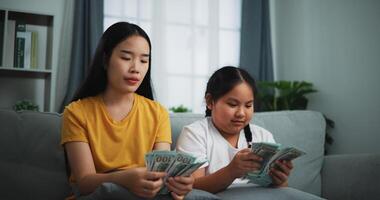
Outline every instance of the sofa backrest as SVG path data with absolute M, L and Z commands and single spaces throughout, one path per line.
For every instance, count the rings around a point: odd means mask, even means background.
M 61 116 L 55 113 L 51 113 L 31 112 L 27 111 L 18 113 L 13 111 L 0 109 L 0 176 L 2 179 L 0 183 L 1 192 L 0 199 L 62 199 L 68 195 L 70 190 L 65 171 L 63 150 L 59 144 L 60 138 Z M 301 149 L 308 154 L 294 161 L 295 168 L 290 178 L 290 185 L 301 190 L 315 194 L 320 196 L 321 190 L 321 183 L 320 174 L 323 158 L 324 147 L 325 121 L 320 113 L 312 111 L 285 111 L 281 112 L 256 113 L 252 122 L 263 127 L 272 132 L 276 141 L 286 146 L 294 146 Z M 183 127 L 195 121 L 203 118 L 202 114 L 170 114 L 173 139 L 172 150 L 175 145 L 175 142 Z
M 68 196 L 70 189 L 65 171 L 64 157 L 62 149 L 59 144 L 60 138 L 60 126 L 61 122 L 59 114 L 50 113 L 28 112 L 16 112 L 9 110 L 0 110 L 0 178 L 1 176 L 0 186 L 1 190 L 0 195 L 0 199 L 63 199 Z
M 273 112 L 255 113 L 255 114 L 251 122 L 270 131 L 273 135 L 277 143 L 281 143 L 284 146 L 294 146 L 306 152 L 306 155 L 294 161 L 295 167 L 290 177 L 289 185 L 298 189 L 320 196 L 321 192 L 321 179 L 320 175 L 324 154 L 325 122 L 321 113 L 313 111 L 279 111 L 277 112 Z M 171 148 L 175 147 L 175 142 L 182 129 L 182 127 L 204 117 L 204 115 L 196 114 L 179 113 L 177 114 L 171 114 L 172 140 L 174 141 Z

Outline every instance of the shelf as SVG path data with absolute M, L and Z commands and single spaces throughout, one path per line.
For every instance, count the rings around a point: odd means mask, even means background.
M 59 37 L 54 36 L 56 30 L 55 26 L 56 20 L 53 15 L 45 15 L 43 8 L 38 12 L 23 11 L 24 4 L 20 4 L 19 9 L 14 10 L 5 8 L 0 8 L 0 94 L 8 94 L 0 99 L 0 107 L 11 108 L 14 102 L 23 99 L 29 99 L 40 107 L 44 111 L 52 111 L 55 100 L 55 91 L 56 67 L 53 61 L 53 53 L 58 51 L 56 46 L 53 51 L 53 44 Z
M 4 67 L 0 67 L 0 76 L 11 76 L 16 77 L 21 76 L 26 77 L 45 78 L 50 76 L 52 72 L 52 70 L 40 69 L 32 69 L 18 68 Z

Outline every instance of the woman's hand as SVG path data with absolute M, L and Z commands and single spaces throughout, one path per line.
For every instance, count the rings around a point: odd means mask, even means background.
M 194 179 L 192 176 L 186 177 L 182 176 L 178 176 L 176 177 L 172 177 L 168 178 L 166 185 L 167 186 L 169 191 L 171 191 L 171 194 L 174 199 L 175 200 L 183 200 L 187 193 L 188 193 L 192 190 L 194 181 Z
M 232 175 L 233 175 L 233 178 L 240 178 L 247 174 L 248 172 L 253 171 L 259 170 L 261 166 L 260 161 L 261 163 L 262 159 L 260 156 L 256 155 L 252 152 L 250 148 L 246 148 L 238 152 L 234 157 L 227 167 Z
M 270 173 L 269 174 L 271 177 L 273 181 L 273 185 L 277 187 L 287 187 L 288 185 L 288 177 L 290 173 L 293 168 L 293 165 L 291 161 L 282 160 L 280 161 L 276 161 L 275 166 L 270 169 Z
M 155 172 L 147 171 L 146 168 L 134 168 L 126 171 L 129 175 L 124 178 L 126 179 L 122 181 L 126 183 L 126 187 L 132 192 L 138 196 L 146 198 L 153 198 L 161 188 L 163 184 L 163 177 L 167 174 L 164 172 Z

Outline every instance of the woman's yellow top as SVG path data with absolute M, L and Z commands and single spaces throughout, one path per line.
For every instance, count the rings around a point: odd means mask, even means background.
M 100 95 L 86 98 L 73 102 L 66 107 L 63 114 L 63 119 L 61 137 L 61 145 L 70 142 L 84 142 L 89 144 L 97 173 L 104 173 L 116 170 L 145 166 L 144 155 L 148 152 L 152 151 L 154 144 L 158 142 L 164 142 L 171 143 L 171 132 L 169 115 L 166 109 L 158 103 L 134 93 L 134 101 L 131 110 L 125 118 L 120 121 L 116 121 L 111 118 Z

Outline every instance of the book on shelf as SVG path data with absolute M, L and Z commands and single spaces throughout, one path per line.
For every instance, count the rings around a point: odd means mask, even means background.
M 23 68 L 24 66 L 24 55 L 25 51 L 24 50 L 25 46 L 25 42 L 26 38 L 25 34 L 23 34 L 26 30 L 26 25 L 25 23 L 20 21 L 16 21 L 15 29 L 15 33 L 14 58 L 14 67 L 17 68 Z
M 27 24 L 26 27 L 26 31 L 28 31 L 32 32 L 32 58 L 31 56 L 32 61 L 31 64 L 32 62 L 31 68 L 36 68 L 45 69 L 46 67 L 47 44 L 48 32 L 48 28 L 47 26 L 37 25 Z M 33 36 L 34 32 L 35 36 Z M 34 43 L 35 45 L 34 47 L 33 45 Z
M 32 32 L 26 31 L 24 32 L 17 32 L 17 36 L 16 39 L 18 43 L 17 44 L 16 49 L 18 53 L 17 54 L 18 58 L 17 59 L 18 62 L 16 66 L 19 68 L 31 69 L 31 52 L 32 36 Z M 23 41 L 21 42 L 18 41 Z
M 8 20 L 8 29 L 7 38 L 9 38 L 7 45 L 6 66 L 12 66 L 12 63 L 15 68 L 35 69 L 40 68 L 45 68 L 46 62 L 47 33 L 47 27 L 45 26 L 26 24 L 12 20 Z
M 14 54 L 15 36 L 15 24 L 16 24 L 15 20 L 8 20 L 7 22 L 5 48 L 5 54 L 3 67 L 13 67 L 14 65 Z
M 3 60 L 3 54 L 4 48 L 3 50 L 4 42 L 5 26 L 4 20 L 5 16 L 5 12 L 2 10 L 0 10 L 0 66 L 3 66 L 4 65 Z
M 38 67 L 38 33 L 36 32 L 30 32 L 32 33 L 31 38 L 32 36 L 31 47 L 31 68 L 33 69 L 37 69 Z

